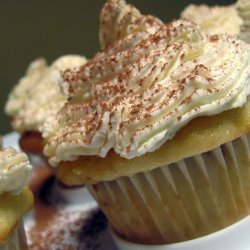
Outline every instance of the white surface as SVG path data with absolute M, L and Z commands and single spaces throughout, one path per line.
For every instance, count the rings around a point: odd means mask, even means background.
M 3 137 L 3 147 L 10 147 L 10 146 L 15 148 L 16 150 L 20 150 L 20 148 L 18 142 L 19 138 L 19 134 L 15 132 L 10 132 L 12 133 L 9 133 L 4 136 Z
M 224 229 L 212 234 L 197 239 L 179 243 L 164 245 L 154 246 L 150 246 L 131 243 L 124 240 L 119 237 L 112 232 L 114 238 L 120 250 L 250 250 L 250 215 L 244 219 Z

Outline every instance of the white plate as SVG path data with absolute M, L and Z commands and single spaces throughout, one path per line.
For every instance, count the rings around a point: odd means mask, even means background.
M 3 147 L 12 147 L 16 149 L 16 150 L 20 150 L 20 148 L 18 144 L 19 136 L 19 134 L 15 132 L 13 132 L 8 134 L 7 134 L 3 136 Z

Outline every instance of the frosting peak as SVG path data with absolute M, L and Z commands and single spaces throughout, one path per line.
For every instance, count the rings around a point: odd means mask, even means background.
M 249 82 L 250 67 L 249 46 L 233 37 L 222 35 L 207 36 L 193 22 L 178 20 L 165 25 L 158 25 L 140 30 L 117 40 L 96 55 L 85 65 L 78 70 L 68 70 L 64 72 L 62 84 L 70 99 L 60 112 L 55 116 L 48 119 L 42 128 L 47 141 L 44 152 L 50 159 L 50 163 L 55 166 L 59 161 L 74 160 L 81 155 L 97 155 L 103 157 L 112 149 L 121 156 L 129 159 L 157 149 L 167 140 L 171 139 L 179 129 L 197 116 L 211 115 L 219 113 L 229 109 L 241 106 L 245 103 L 250 91 Z M 88 85 L 90 97 L 86 102 L 84 90 Z M 116 3 L 120 1 L 108 1 Z
M 17 153 L 15 149 L 11 148 L 7 148 L 5 149 L 0 149 L 0 195 L 5 192 L 9 192 L 13 194 L 19 194 L 22 190 L 28 179 L 31 174 L 31 166 L 28 160 L 28 157 L 23 153 Z
M 141 31 L 151 28 L 153 29 L 163 23 L 157 18 L 152 16 L 147 15 L 147 16 L 141 14 L 134 6 L 130 4 L 126 4 L 125 0 L 108 0 L 102 9 L 100 15 L 100 34 L 99 32 L 101 48 L 105 48 L 106 46 L 110 45 L 116 41 L 125 37 L 130 34 Z

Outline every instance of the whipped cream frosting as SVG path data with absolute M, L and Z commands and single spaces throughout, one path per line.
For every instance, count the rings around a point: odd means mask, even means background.
M 12 117 L 12 125 L 14 129 L 22 133 L 22 132 L 34 130 L 35 131 L 39 131 L 41 125 L 47 116 L 54 114 L 65 104 L 65 98 L 61 92 L 59 85 L 60 73 L 70 67 L 77 67 L 84 64 L 86 61 L 85 57 L 74 55 L 67 55 L 59 58 L 50 65 L 49 67 L 44 59 L 38 59 L 31 63 L 25 76 L 18 83 L 10 94 L 5 109 L 7 114 Z
M 11 148 L 8 148 L 4 149 L 0 149 L 0 195 L 6 192 L 9 192 L 13 194 L 19 194 L 22 190 L 27 181 L 31 174 L 31 170 L 32 168 L 29 162 L 27 155 L 23 153 L 17 153 L 16 149 Z
M 250 69 L 250 46 L 233 37 L 225 35 L 216 35 L 210 36 L 203 33 L 197 25 L 190 21 L 178 20 L 165 25 L 157 24 L 155 28 L 150 27 L 128 35 L 114 42 L 96 55 L 78 70 L 66 70 L 63 76 L 62 85 L 70 100 L 56 116 L 49 117 L 43 125 L 43 135 L 47 141 L 44 152 L 50 159 L 50 163 L 55 166 L 61 161 L 74 161 L 81 155 L 97 155 L 104 158 L 111 149 L 121 156 L 130 159 L 155 150 L 165 142 L 173 137 L 177 131 L 197 116 L 214 115 L 223 111 L 241 106 L 245 103 L 250 91 L 249 83 Z M 104 7 L 124 4 L 124 1 L 109 0 Z M 86 101 L 84 90 L 87 85 L 90 90 L 90 98 Z M 109 8 L 108 15 L 113 10 Z M 102 15 L 106 14 L 102 10 Z M 112 17 L 109 22 L 113 22 Z
M 22 106 L 23 103 L 26 98 L 27 100 L 27 94 L 30 88 L 32 88 L 39 80 L 46 71 L 47 70 L 47 66 L 46 62 L 43 58 L 39 58 L 31 63 L 28 68 L 24 77 L 20 79 L 18 83 L 13 89 L 9 96 L 8 100 L 5 107 L 5 110 L 8 115 L 13 116 L 17 114 Z
M 210 35 L 226 33 L 232 35 L 238 35 L 240 32 L 240 27 L 242 23 L 242 20 L 238 14 L 236 9 L 234 5 L 226 6 L 216 6 L 210 7 L 206 5 L 202 4 L 203 5 L 198 5 L 190 4 L 183 10 L 181 14 L 181 18 L 193 21 L 200 26 L 203 31 Z
M 160 25 L 163 23 L 155 17 L 148 15 L 141 15 L 138 9 L 137 9 L 132 5 L 128 4 L 124 1 L 118 0 L 114 0 L 112 1 L 108 1 L 104 6 L 101 11 L 100 16 L 100 29 L 99 33 L 100 43 L 102 49 L 116 41 L 125 37 L 133 33 L 147 30 L 149 32 L 151 27 L 153 33 L 159 24 Z

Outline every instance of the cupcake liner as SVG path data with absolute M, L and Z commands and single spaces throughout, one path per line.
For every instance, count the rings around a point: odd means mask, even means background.
M 158 244 L 178 242 L 193 239 L 217 231 L 230 225 L 248 215 L 250 210 L 250 152 L 249 147 L 250 135 L 244 135 L 231 142 L 228 142 L 214 149 L 202 154 L 196 155 L 166 166 L 159 167 L 151 171 L 137 174 L 130 177 L 121 177 L 113 181 L 102 182 L 88 186 L 89 189 L 110 221 L 111 225 L 120 236 L 130 241 L 134 242 L 150 244 Z
M 20 221 L 16 227 L 14 229 L 9 237 L 7 241 L 4 245 L 0 245 L 0 250 L 28 250 L 27 242 L 25 233 L 22 220 Z

